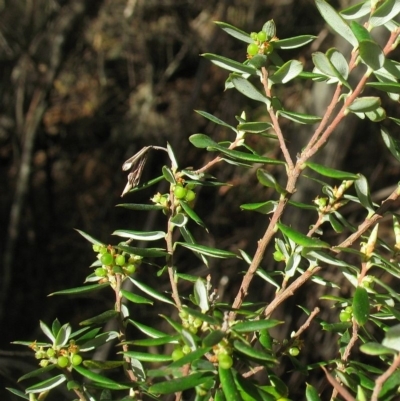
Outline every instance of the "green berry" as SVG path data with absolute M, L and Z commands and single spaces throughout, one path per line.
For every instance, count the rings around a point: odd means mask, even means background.
M 82 362 L 82 357 L 78 354 L 74 354 L 71 359 L 71 362 L 73 366 L 77 366 L 81 364 Z
M 291 347 L 289 350 L 289 354 L 292 356 L 296 356 L 299 355 L 300 351 L 298 347 Z
M 219 365 L 222 369 L 227 369 L 231 368 L 233 364 L 233 360 L 231 356 L 227 354 L 223 353 L 222 353 L 217 356 L 217 357 Z
M 185 197 L 187 193 L 187 189 L 179 185 L 177 185 L 174 190 L 174 194 L 177 199 L 181 199 L 185 198 Z
M 172 360 L 175 361 L 179 360 L 180 359 L 185 355 L 182 349 L 183 348 L 177 347 L 179 348 L 175 348 L 171 355 Z
M 61 368 L 66 368 L 69 364 L 69 358 L 65 356 L 61 356 L 59 357 L 58 357 L 57 361 L 57 365 Z
M 191 349 L 189 345 L 184 345 L 182 349 L 182 350 L 185 355 L 190 353 L 191 351 Z
M 109 253 L 105 253 L 101 258 L 101 263 L 104 265 L 112 265 L 114 260 L 113 256 Z
M 256 32 L 252 32 L 251 31 L 250 36 L 254 41 L 257 40 L 257 33 Z
M 134 264 L 130 264 L 125 267 L 125 271 L 129 274 L 133 274 L 136 270 L 136 266 Z
M 351 313 L 349 313 L 345 311 L 341 311 L 339 316 L 339 320 L 342 322 L 347 322 L 351 320 Z
M 55 350 L 52 348 L 48 348 L 46 354 L 48 355 L 46 356 L 50 358 L 54 357 L 55 353 Z
M 258 32 L 257 36 L 257 40 L 260 42 L 265 42 L 267 38 L 267 36 L 266 32 L 262 31 Z
M 264 47 L 264 54 L 267 55 L 271 54 L 273 52 L 274 48 L 272 44 L 272 43 L 268 42 L 270 43 L 266 43 L 266 45 Z
M 107 275 L 107 270 L 103 268 L 96 268 L 94 273 L 95 273 L 96 276 L 101 277 L 106 277 Z
M 101 246 L 96 244 L 93 244 L 92 248 L 94 252 L 99 252 L 101 248 Z
M 193 326 L 196 328 L 200 328 L 198 327 L 202 326 L 203 322 L 200 318 L 196 318 L 193 322 Z
M 99 252 L 100 254 L 105 255 L 103 254 L 107 253 L 107 248 L 105 246 L 101 246 L 103 247 L 100 247 Z
M 257 54 L 259 49 L 258 45 L 254 43 L 248 45 L 247 50 L 248 55 L 253 56 Z
M 117 255 L 115 259 L 115 263 L 119 266 L 124 266 L 126 262 L 125 257 L 126 256 L 119 254 L 121 255 Z
M 194 200 L 196 195 L 194 191 L 190 190 L 187 190 L 186 197 L 185 195 L 185 200 L 188 202 L 190 202 Z

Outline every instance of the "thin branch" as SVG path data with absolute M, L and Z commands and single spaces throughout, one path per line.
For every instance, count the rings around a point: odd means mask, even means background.
M 349 393 L 347 389 L 346 389 L 337 381 L 336 381 L 323 365 L 321 368 L 324 372 L 328 381 L 341 396 L 347 401 L 356 401 L 354 397 Z
M 315 307 L 313 311 L 310 314 L 305 322 L 292 336 L 292 338 L 296 338 L 300 336 L 310 325 L 312 321 L 315 317 L 320 311 L 321 310 L 317 307 Z
M 385 372 L 375 380 L 375 384 L 373 392 L 371 397 L 371 401 L 378 401 L 378 397 L 384 383 L 400 366 L 400 354 L 397 354 L 394 359 L 393 362 Z

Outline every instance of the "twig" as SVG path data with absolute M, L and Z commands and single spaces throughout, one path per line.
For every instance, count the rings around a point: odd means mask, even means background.
M 400 365 L 400 353 L 395 356 L 395 357 L 391 366 L 380 376 L 375 380 L 375 384 L 373 392 L 371 397 L 371 401 L 378 401 L 378 397 L 384 383 L 396 370 Z
M 354 397 L 349 393 L 347 389 L 346 389 L 337 381 L 336 381 L 323 365 L 321 368 L 324 372 L 328 381 L 341 396 L 347 401 L 356 401 Z
M 300 336 L 310 325 L 315 316 L 320 312 L 320 309 L 317 307 L 315 307 L 313 311 L 310 314 L 305 322 L 292 336 L 292 338 L 296 338 Z

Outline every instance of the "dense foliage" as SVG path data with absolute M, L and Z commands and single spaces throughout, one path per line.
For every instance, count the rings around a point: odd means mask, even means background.
M 254 121 L 242 112 L 235 127 L 207 112 L 197 111 L 203 118 L 229 130 L 232 139 L 220 142 L 198 132 L 188 138 L 192 145 L 213 155 L 206 164 L 192 168 L 181 167 L 172 147 L 146 146 L 123 164 L 122 169 L 128 172 L 128 181 L 121 194 L 134 199 L 137 192 L 165 180 L 169 190 L 154 193 L 148 204 L 126 203 L 119 205 L 133 213 L 154 212 L 164 214 L 165 225 L 154 231 L 138 231 L 133 218 L 130 228 L 116 230 L 113 234 L 124 239 L 116 245 L 107 244 L 82 231 L 78 232 L 92 244 L 96 257 L 84 286 L 56 292 L 51 295 L 72 295 L 101 291 L 114 297 L 115 307 L 80 323 L 80 329 L 55 319 L 51 324 L 40 322 L 46 341 L 15 341 L 33 350 L 41 368 L 22 376 L 20 380 L 35 379 L 25 392 L 9 388 L 12 393 L 29 400 L 42 400 L 61 384 L 82 400 L 132 400 L 165 398 L 207 400 L 280 400 L 305 398 L 312 401 L 329 397 L 348 400 L 393 400 L 400 395 L 400 298 L 395 289 L 399 278 L 400 223 L 395 213 L 400 190 L 397 186 L 379 206 L 371 198 L 368 178 L 356 172 L 343 171 L 310 161 L 335 134 L 336 127 L 350 114 L 380 125 L 381 138 L 395 159 L 400 162 L 400 148 L 393 132 L 400 123 L 400 119 L 387 115 L 383 105 L 387 100 L 397 102 L 400 97 L 400 64 L 389 57 L 399 43 L 400 29 L 395 19 L 400 12 L 400 1 L 364 1 L 339 13 L 324 0 L 314 0 L 318 11 L 331 29 L 350 43 L 353 49 L 348 59 L 336 48 L 313 53 L 314 70 L 305 72 L 301 60 L 284 60 L 289 50 L 307 45 L 315 39 L 312 34 L 280 39 L 273 20 L 266 22 L 259 32 L 247 33 L 227 23 L 216 22 L 222 30 L 243 43 L 244 62 L 208 53 L 202 56 L 229 72 L 225 86 L 227 90 L 235 89 L 246 97 L 265 105 L 265 115 Z M 253 255 L 242 249 L 227 250 L 217 244 L 201 244 L 191 233 L 190 225 L 195 224 L 209 231 L 196 209 L 198 191 L 205 186 L 217 188 L 226 185 L 208 172 L 217 163 L 228 163 L 238 168 L 253 171 L 258 183 L 275 194 L 272 199 L 240 205 L 244 213 L 260 213 L 265 229 Z M 212 285 L 212 268 L 205 278 L 184 273 L 185 258 L 176 258 L 177 251 L 191 253 L 207 266 L 210 259 L 240 259 L 245 274 L 233 303 L 223 303 Z M 279 88 L 294 80 L 323 82 L 336 88 L 323 116 L 301 113 L 286 109 L 285 100 L 279 98 Z M 278 308 L 311 282 L 310 288 L 323 288 L 312 310 L 299 304 L 305 318 L 303 324 L 283 339 L 274 331 L 287 322 L 273 317 Z M 338 353 L 334 359 L 315 361 L 301 359 L 302 351 L 317 346 L 306 341 L 305 334 L 311 327 L 335 338 Z M 310 136 L 293 157 L 289 151 L 283 123 L 286 119 L 295 124 L 309 125 Z M 158 317 L 168 324 L 164 332 L 151 323 L 136 320 L 134 310 L 139 307 L 155 308 L 163 302 L 169 311 Z M 306 177 L 320 185 L 320 190 L 309 204 L 292 200 L 300 177 Z M 158 176 L 146 182 L 140 181 L 150 152 L 159 152 L 169 160 Z M 253 280 L 265 281 L 274 295 L 270 301 L 260 293 L 255 302 L 246 300 Z M 292 207 L 312 216 L 314 224 L 296 229 L 290 222 Z M 341 211 L 352 203 L 365 209 L 365 219 L 355 224 Z M 284 381 L 290 375 L 301 375 L 303 384 L 300 393 L 293 394 Z M 105 360 L 96 358 L 98 350 L 112 342 L 119 351 Z M 389 214 L 394 228 L 390 236 L 380 234 L 379 221 Z M 140 268 L 155 276 L 154 286 L 140 281 L 134 275 Z M 319 318 L 319 302 L 332 305 L 329 321 Z M 343 278 L 350 283 L 353 292 L 348 296 L 339 291 Z M 375 29 L 384 29 L 384 45 L 375 42 Z M 158 289 L 166 276 L 171 288 L 165 293 Z M 289 360 L 284 372 L 279 368 L 283 360 Z M 277 142 L 280 151 L 278 156 L 271 151 Z M 258 137 L 256 150 L 252 145 L 252 137 Z M 325 274 L 328 270 L 336 273 L 328 279 Z M 268 246 L 276 247 L 270 258 Z M 189 297 L 185 292 L 188 282 L 191 288 Z

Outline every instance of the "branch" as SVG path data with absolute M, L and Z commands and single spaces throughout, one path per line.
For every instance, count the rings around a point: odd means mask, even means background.
M 395 371 L 399 368 L 400 364 L 400 354 L 397 354 L 394 359 L 392 365 L 380 376 L 375 380 L 375 386 L 371 397 L 371 401 L 378 401 L 378 397 L 384 383 L 390 376 L 394 374 Z

